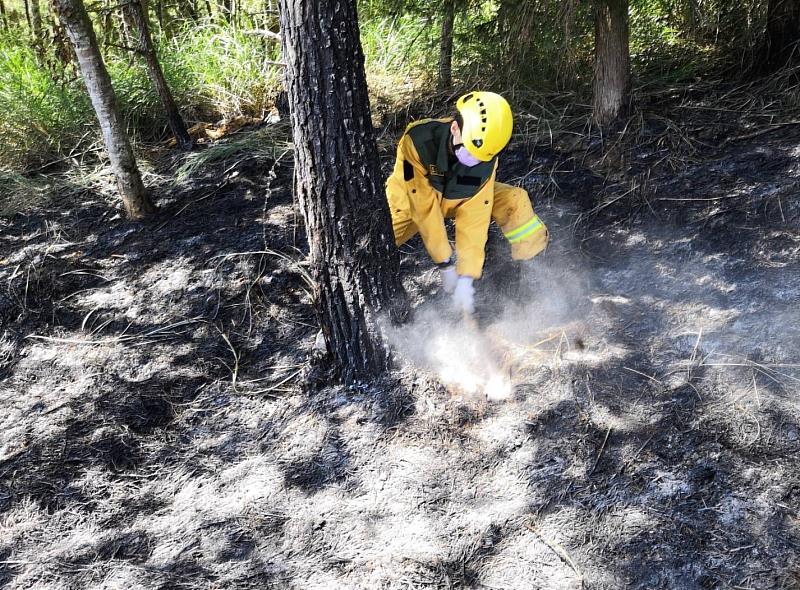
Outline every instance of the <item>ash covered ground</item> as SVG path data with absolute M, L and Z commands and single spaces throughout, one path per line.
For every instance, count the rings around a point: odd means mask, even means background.
M 653 167 L 653 174 L 601 175 L 583 157 L 551 148 L 513 148 L 503 162 L 501 177 L 528 187 L 553 239 L 548 252 L 526 266 L 520 289 L 509 291 L 508 247 L 493 228 L 476 326 L 450 316 L 434 270 L 417 239 L 403 249 L 403 274 L 416 311 L 412 324 L 388 329 L 400 366 L 382 381 L 357 387 L 301 387 L 317 330 L 305 275 L 302 227 L 291 197 L 289 164 L 248 157 L 210 167 L 188 182 L 163 181 L 154 191 L 162 210 L 156 219 L 138 225 L 121 219 L 101 193 L 83 192 L 78 202 L 54 203 L 0 222 L 0 588 L 160 588 L 229 588 L 800 589 L 800 271 L 799 143 L 789 128 L 775 133 L 719 145 L 681 168 Z

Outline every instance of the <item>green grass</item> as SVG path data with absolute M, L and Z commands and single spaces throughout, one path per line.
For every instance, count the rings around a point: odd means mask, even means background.
M 290 130 L 286 124 L 264 126 L 255 131 L 232 136 L 210 146 L 206 149 L 188 154 L 174 175 L 178 181 L 182 181 L 193 176 L 197 171 L 211 164 L 221 162 L 228 162 L 238 158 L 259 159 L 266 161 L 274 161 L 280 158 L 284 158 L 292 148 L 290 140 Z
M 65 154 L 79 142 L 92 111 L 87 97 L 79 92 L 77 83 L 61 83 L 54 81 L 50 74 L 39 66 L 32 51 L 26 46 L 21 46 L 6 34 L 0 38 L 0 169 L 17 170 L 39 166 L 43 163 Z
M 256 36 L 247 36 L 230 27 L 207 22 L 185 27 L 169 40 L 158 39 L 161 64 L 173 94 L 189 124 L 197 120 L 212 121 L 239 114 L 261 116 L 269 109 L 280 86 L 281 68 L 271 63 L 279 58 L 277 44 Z M 26 44 L 20 44 L 17 33 L 0 36 L 0 169 L 9 172 L 31 171 L 82 149 L 82 145 L 96 142 L 98 133 L 94 114 L 82 83 L 71 68 L 58 72 L 57 78 L 39 65 L 33 52 Z M 104 48 L 104 56 L 122 112 L 134 141 L 154 142 L 167 138 L 167 123 L 142 61 L 116 49 Z

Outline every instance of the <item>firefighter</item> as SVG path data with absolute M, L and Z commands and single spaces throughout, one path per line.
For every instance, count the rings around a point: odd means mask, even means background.
M 490 222 L 494 220 L 510 243 L 512 259 L 529 260 L 544 250 L 548 242 L 548 231 L 533 209 L 526 190 L 495 181 L 499 154 L 509 141 L 512 133 L 513 119 L 509 103 L 501 96 L 491 92 L 470 92 L 457 100 L 455 116 L 443 119 L 425 119 L 409 124 L 399 143 L 394 170 L 387 182 L 386 190 L 396 244 L 401 245 L 419 232 L 428 253 L 440 271 L 443 290 L 452 296 L 456 309 L 470 314 L 474 312 L 474 281 L 481 277 Z M 455 255 L 449 242 L 445 222 L 449 218 L 455 219 Z

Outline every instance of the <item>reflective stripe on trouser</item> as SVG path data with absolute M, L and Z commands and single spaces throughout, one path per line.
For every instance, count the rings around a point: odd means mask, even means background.
M 549 238 L 548 229 L 534 211 L 528 194 L 524 189 L 501 183 L 495 182 L 495 197 L 492 215 L 495 221 L 500 227 L 511 246 L 512 258 L 516 260 L 524 260 L 532 258 L 541 252 L 546 248 Z
M 539 231 L 546 231 L 543 224 L 537 214 L 534 214 L 533 218 L 528 222 L 522 226 L 510 232 L 504 234 L 509 243 L 513 244 L 521 241 L 534 232 Z

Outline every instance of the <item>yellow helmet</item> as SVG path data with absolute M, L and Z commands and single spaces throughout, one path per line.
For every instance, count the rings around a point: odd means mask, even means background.
M 463 120 L 461 132 L 463 144 L 472 155 L 482 161 L 489 161 L 501 151 L 507 144 L 511 137 L 513 125 L 513 116 L 508 102 L 501 95 L 491 92 L 471 92 L 458 99 L 456 106 Z

